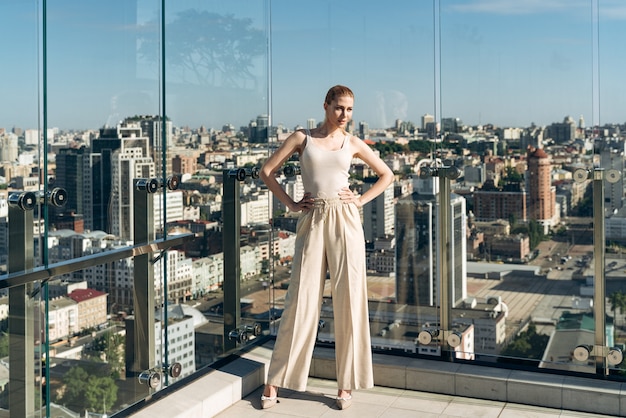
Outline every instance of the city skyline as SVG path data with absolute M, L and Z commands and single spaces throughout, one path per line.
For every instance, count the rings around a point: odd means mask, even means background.
M 260 114 L 272 114 L 272 125 L 282 124 L 289 129 L 323 117 L 322 101 L 329 86 L 340 83 L 350 86 L 356 94 L 354 122 L 367 121 L 372 128 L 390 128 L 396 119 L 418 122 L 424 113 L 440 118 L 457 117 L 468 125 L 492 123 L 499 126 L 524 127 L 534 123 L 540 126 L 583 115 L 588 125 L 625 122 L 626 89 L 618 72 L 626 63 L 620 51 L 621 24 L 626 18 L 626 4 L 615 0 L 566 0 L 512 2 L 491 0 L 414 2 L 398 0 L 391 9 L 381 2 L 305 3 L 273 0 L 268 14 L 264 0 L 232 3 L 187 1 L 166 5 L 167 35 L 183 33 L 178 23 L 229 16 L 264 43 L 251 52 L 245 73 L 204 73 L 203 79 L 191 75 L 191 70 L 167 64 L 166 113 L 176 126 L 217 127 L 230 123 L 239 128 Z M 65 129 L 96 129 L 105 125 L 113 126 L 129 114 L 161 114 L 159 66 L 141 47 L 158 41 L 159 2 L 139 0 L 133 2 L 115 1 L 87 7 L 76 1 L 64 0 L 47 7 L 47 126 Z M 1 38 L 17 40 L 3 43 L 1 50 L 10 63 L 2 83 L 8 99 L 0 103 L 0 126 L 9 129 L 14 126 L 33 130 L 40 122 L 42 75 L 38 71 L 38 58 L 41 54 L 38 2 L 10 2 L 0 6 Z M 271 24 L 271 78 L 265 42 Z M 166 55 L 173 57 L 178 45 L 167 43 Z M 435 51 L 435 32 L 440 33 L 439 50 Z

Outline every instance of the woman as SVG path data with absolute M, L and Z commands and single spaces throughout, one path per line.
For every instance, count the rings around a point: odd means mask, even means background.
M 292 275 L 285 301 L 285 306 L 270 364 L 267 382 L 261 401 L 264 410 L 277 404 L 277 392 L 279 387 L 300 391 L 305 391 L 315 341 L 327 270 L 330 274 L 333 306 L 338 389 L 337 404 L 341 410 L 351 406 L 351 390 L 373 387 L 373 379 L 367 298 L 364 236 L 359 213 L 359 208 L 383 192 L 393 181 L 393 173 L 367 144 L 346 132 L 346 125 L 352 118 L 354 95 L 348 87 L 337 85 L 328 90 L 324 104 L 325 120 L 321 126 L 311 130 L 299 130 L 290 135 L 262 167 L 260 176 L 273 194 L 291 211 L 303 213 L 298 221 Z M 296 152 L 300 155 L 301 172 L 305 193 L 302 199 L 296 202 L 285 192 L 276 179 L 275 174 L 285 161 Z M 349 189 L 349 169 L 353 157 L 358 157 L 372 168 L 379 177 L 376 183 L 360 197 Z

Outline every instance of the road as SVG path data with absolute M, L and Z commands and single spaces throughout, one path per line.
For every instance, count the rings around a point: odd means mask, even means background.
M 241 282 L 240 289 L 240 298 L 245 299 L 251 299 L 253 303 L 250 313 L 255 314 L 269 311 L 269 302 L 277 297 L 284 297 L 285 290 L 280 288 L 281 283 L 288 279 L 290 274 L 289 267 L 283 266 L 277 266 L 274 272 L 274 277 L 275 287 L 271 289 L 269 277 L 263 277 L 253 278 Z M 202 300 L 193 300 L 186 303 L 202 312 L 209 315 L 221 316 L 224 297 L 222 290 L 216 292 L 212 292 Z

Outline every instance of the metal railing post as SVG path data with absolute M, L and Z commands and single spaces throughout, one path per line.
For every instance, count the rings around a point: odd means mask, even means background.
M 223 308 L 224 352 L 230 351 L 235 348 L 238 342 L 242 344 L 248 341 L 249 332 L 256 336 L 260 333 L 260 327 L 249 330 L 241 326 L 241 303 L 240 298 L 241 292 L 240 241 L 241 213 L 239 182 L 243 181 L 248 177 L 255 179 L 259 178 L 259 168 L 240 168 L 223 170 L 223 202 L 222 206 L 223 230 L 224 275 L 223 286 L 224 297 Z
M 440 328 L 443 330 L 451 330 L 450 318 L 451 314 L 450 297 L 451 280 L 450 269 L 452 260 L 450 260 L 451 213 L 450 204 L 450 179 L 444 175 L 439 175 L 439 192 L 437 196 L 438 204 L 438 232 L 437 237 L 439 257 L 440 262 L 437 267 L 440 271 L 439 278 L 439 293 L 438 297 L 440 309 Z
M 594 344 L 599 347 L 603 347 L 607 345 L 606 338 L 606 331 L 605 272 L 605 226 L 604 203 L 604 169 L 600 168 L 596 168 L 593 173 L 593 201 L 594 231 L 593 235 L 594 247 L 594 298 L 593 298 L 595 314 L 594 316 L 595 322 Z M 596 373 L 604 375 L 608 374 L 607 362 L 606 356 L 596 356 Z
M 450 249 L 452 233 L 450 186 L 450 181 L 459 177 L 461 173 L 459 169 L 453 166 L 425 166 L 420 169 L 420 177 L 424 179 L 431 177 L 439 177 L 439 191 L 436 198 L 438 208 L 436 240 L 437 244 L 438 298 L 437 297 L 440 317 L 438 327 L 425 329 L 418 334 L 418 342 L 423 345 L 428 345 L 434 340 L 442 343 L 446 341 L 449 349 L 446 349 L 445 345 L 441 343 L 441 355 L 452 361 L 455 357 L 455 349 L 463 342 L 460 334 L 452 329 L 451 318 L 452 299 L 450 290 L 452 286 L 450 270 L 453 262 L 450 258 Z
M 602 168 L 596 168 L 592 171 L 581 169 L 575 170 L 573 177 L 575 182 L 582 183 L 592 178 L 593 194 L 593 224 L 594 268 L 593 285 L 594 289 L 593 298 L 594 320 L 594 345 L 583 344 L 576 347 L 573 351 L 573 359 L 588 365 L 588 357 L 595 357 L 596 374 L 605 376 L 609 374 L 609 366 L 616 366 L 623 362 L 623 354 L 621 348 L 608 346 L 606 328 L 606 308 L 605 255 L 606 241 L 604 203 L 604 182 L 615 183 L 620 179 L 622 173 L 615 169 L 610 169 L 606 171 Z
M 9 315 L 8 319 L 9 333 L 9 400 L 10 418 L 34 417 L 35 401 L 35 365 L 34 348 L 35 336 L 34 329 L 35 315 L 34 302 L 30 295 L 33 290 L 33 283 L 27 283 L 9 288 Z M 9 235 L 9 246 L 8 271 L 13 272 L 31 270 L 34 266 L 34 221 L 33 210 L 36 204 L 36 195 L 31 192 L 16 192 L 9 197 L 9 203 L 14 197 L 15 204 L 9 204 L 9 223 L 8 227 Z
M 224 300 L 223 305 L 224 353 L 233 349 L 238 345 L 236 340 L 229 338 L 229 332 L 239 327 L 241 316 L 240 293 L 240 230 L 241 218 L 240 195 L 240 179 L 236 175 L 237 170 L 223 170 L 223 203 L 222 207 L 223 221 L 223 238 L 224 272 L 223 288 Z
M 131 368 L 127 370 L 133 374 L 138 374 L 155 366 L 155 356 L 156 350 L 155 343 L 155 293 L 154 270 L 151 260 L 152 254 L 139 254 L 134 257 L 134 274 L 133 297 L 134 309 L 133 340 L 126 342 L 134 345 L 134 350 L 128 350 L 134 354 L 134 358 L 129 359 Z M 152 242 L 155 238 L 154 227 L 154 183 L 150 183 L 147 187 L 134 187 L 133 198 L 133 212 L 134 220 L 133 224 L 134 240 L 136 244 Z M 133 184 L 137 184 L 141 180 L 135 179 Z

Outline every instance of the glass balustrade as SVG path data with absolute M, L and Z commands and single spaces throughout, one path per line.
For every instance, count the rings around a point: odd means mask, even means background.
M 626 297 L 623 222 L 624 127 L 620 112 L 626 96 L 620 75 L 621 3 L 599 0 L 537 4 L 450 0 L 381 2 L 205 1 L 146 0 L 95 2 L 6 1 L 0 7 L 0 51 L 4 59 L 0 111 L 0 352 L 0 407 L 13 416 L 49 416 L 55 409 L 109 415 L 123 410 L 277 330 L 290 280 L 297 218 L 260 182 L 257 169 L 295 129 L 313 128 L 322 122 L 324 92 L 334 84 L 347 84 L 355 93 L 354 119 L 348 128 L 377 151 L 396 174 L 396 182 L 361 210 L 366 245 L 370 327 L 374 352 L 503 367 L 622 379 Z M 317 344 L 333 347 L 335 336 L 330 282 L 325 288 Z M 296 154 L 276 176 L 295 201 L 304 195 Z M 373 173 L 355 157 L 349 182 L 356 193 L 364 193 L 374 182 Z

